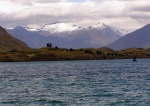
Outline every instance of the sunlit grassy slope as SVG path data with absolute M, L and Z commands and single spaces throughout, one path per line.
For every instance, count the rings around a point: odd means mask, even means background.
M 26 45 L 26 44 L 19 40 L 15 38 L 8 34 L 4 28 L 0 27 L 0 52 L 4 52 L 12 50 L 22 50 L 30 48 Z

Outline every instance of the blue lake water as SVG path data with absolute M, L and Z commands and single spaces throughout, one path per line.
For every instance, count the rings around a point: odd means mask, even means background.
M 139 59 L 138 62 L 133 62 L 127 59 L 128 60 L 108 60 L 78 61 L 74 61 L 40 62 L 28 62 L 4 63 L 0 63 L 0 106 L 150 106 L 150 59 Z

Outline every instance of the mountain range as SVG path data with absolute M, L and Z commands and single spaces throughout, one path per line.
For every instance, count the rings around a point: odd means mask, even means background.
M 22 50 L 30 48 L 26 45 L 26 44 L 19 40 L 14 37 L 13 37 L 9 34 L 7 32 L 4 28 L 0 27 L 0 52 L 4 52 L 14 50 Z
M 26 43 L 29 47 L 34 48 L 38 48 L 45 47 L 47 43 L 52 43 L 54 47 L 55 46 L 63 48 L 98 48 L 103 47 L 110 44 L 117 40 L 123 36 L 127 33 L 129 33 L 129 31 L 117 28 L 107 25 L 103 23 L 99 23 L 95 25 L 91 26 L 86 27 L 88 28 L 83 28 L 76 25 L 66 24 L 68 23 L 63 23 L 55 22 L 57 23 L 47 24 L 40 28 L 36 29 L 18 26 L 12 29 L 7 29 L 8 32 L 13 36 L 21 40 Z
M 150 24 L 147 25 L 131 33 L 127 34 L 127 35 L 122 37 L 114 42 L 108 45 L 107 47 L 111 48 L 115 50 L 120 50 L 130 48 L 149 48 L 150 46 Z

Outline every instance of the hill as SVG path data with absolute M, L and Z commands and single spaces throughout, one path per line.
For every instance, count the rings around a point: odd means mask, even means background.
M 22 50 L 30 48 L 26 45 L 26 44 L 19 40 L 13 37 L 9 34 L 8 34 L 4 28 L 0 27 L 0 52 L 4 52 L 14 50 Z
M 124 36 L 116 41 L 108 45 L 107 47 L 111 48 L 115 50 L 119 50 L 124 49 L 136 47 L 134 48 L 149 48 L 150 46 L 150 24 L 149 24 L 145 26 L 131 33 L 130 33 L 125 36 Z

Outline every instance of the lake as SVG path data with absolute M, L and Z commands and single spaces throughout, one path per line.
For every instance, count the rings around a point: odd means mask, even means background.
M 82 61 L 60 61 L 38 62 L 12 62 L 0 63 L 0 106 L 150 106 L 150 59 L 138 59 L 138 62 L 133 62 L 129 59 L 125 59 L 121 60 L 104 60 Z

